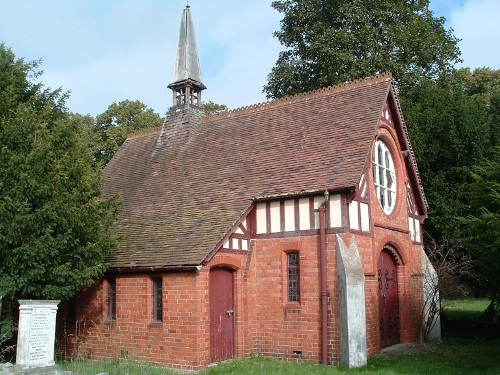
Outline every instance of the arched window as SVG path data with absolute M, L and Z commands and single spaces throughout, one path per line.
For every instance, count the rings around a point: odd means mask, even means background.
M 394 209 L 396 198 L 396 179 L 393 159 L 389 149 L 383 141 L 379 139 L 375 143 L 373 158 L 373 177 L 377 198 L 383 210 L 386 214 L 390 214 Z

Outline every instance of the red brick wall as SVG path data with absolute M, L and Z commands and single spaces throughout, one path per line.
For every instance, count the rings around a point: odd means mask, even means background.
M 242 357 L 257 354 L 291 360 L 301 359 L 316 362 L 321 360 L 321 341 L 319 245 L 317 236 L 297 238 L 255 240 L 248 257 L 240 254 L 218 254 L 199 272 L 163 274 L 163 324 L 151 323 L 151 275 L 117 275 L 117 320 L 111 323 L 104 323 L 105 288 L 102 282 L 81 294 L 78 309 L 83 312 L 78 318 L 68 339 L 78 355 L 97 360 L 125 357 L 180 369 L 193 370 L 204 368 L 210 363 L 210 332 L 208 287 L 210 267 L 222 265 L 235 269 L 236 355 Z M 412 311 L 415 295 L 419 295 L 419 275 L 412 272 L 420 268 L 412 266 L 412 262 L 420 261 L 419 249 L 404 250 L 408 243 L 408 234 L 375 228 L 373 238 L 355 235 L 365 268 L 366 286 L 367 346 L 369 356 L 379 352 L 378 282 L 375 276 L 379 252 L 388 241 L 401 251 L 401 264 L 398 269 L 401 318 L 401 342 L 415 340 L 419 323 Z M 335 235 L 327 235 L 328 304 L 328 362 L 336 365 L 340 359 L 337 276 L 336 268 Z M 286 303 L 286 251 L 300 251 L 300 303 Z M 351 240 L 352 234 L 343 234 L 343 239 L 348 245 Z
M 117 316 L 114 322 L 105 322 L 105 282 L 99 282 L 92 288 L 81 293 L 77 301 L 77 308 L 80 312 L 72 327 L 67 327 L 66 346 L 73 350 L 73 354 L 95 360 L 102 360 L 118 358 L 128 358 L 180 369 L 190 370 L 205 367 L 207 363 L 206 352 L 208 345 L 204 339 L 200 323 L 208 313 L 207 308 L 200 306 L 200 301 L 207 300 L 208 296 L 206 291 L 207 281 L 202 277 L 197 276 L 195 272 L 155 274 L 154 277 L 163 277 L 163 323 L 152 322 L 152 292 L 151 275 L 134 275 L 128 274 L 115 276 L 117 289 L 116 304 Z
M 102 281 L 80 294 L 78 301 L 79 314 L 76 321 L 66 326 L 65 347 L 77 354 L 93 359 L 108 359 L 125 357 L 186 370 L 196 370 L 206 367 L 210 361 L 209 267 L 222 265 L 235 270 L 235 334 L 236 356 L 241 357 L 257 354 L 291 360 L 298 359 L 321 362 L 320 272 L 318 235 L 307 237 L 253 240 L 248 253 L 219 253 L 198 272 L 154 274 L 163 277 L 163 324 L 152 323 L 151 275 L 120 274 L 116 276 L 117 292 L 117 322 L 104 322 L 105 289 Z M 422 246 L 411 242 L 408 228 L 405 184 L 408 178 L 393 129 L 385 127 L 378 131 L 392 150 L 397 171 L 398 199 L 394 212 L 388 217 L 379 206 L 371 180 L 371 169 L 368 173 L 371 223 L 371 236 L 361 233 L 344 233 L 340 236 L 348 246 L 355 234 L 365 274 L 365 292 L 368 356 L 380 351 L 377 266 L 380 253 L 385 246 L 390 245 L 398 267 L 400 322 L 400 342 L 409 342 L 418 338 L 422 300 Z M 328 313 L 328 360 L 332 365 L 340 362 L 338 298 L 336 263 L 336 237 L 330 233 L 327 237 Z M 298 251 L 300 255 L 300 303 L 287 303 L 286 251 Z

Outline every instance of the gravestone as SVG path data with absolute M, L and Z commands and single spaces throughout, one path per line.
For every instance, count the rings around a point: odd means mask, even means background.
M 47 300 L 43 301 L 37 300 L 19 300 L 20 306 L 20 310 L 16 359 L 16 365 L 28 368 L 54 366 L 55 336 L 57 306 L 60 301 Z

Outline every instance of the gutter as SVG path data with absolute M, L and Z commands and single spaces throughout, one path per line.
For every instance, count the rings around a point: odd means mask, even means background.
M 184 265 L 186 266 L 150 266 L 128 267 L 119 267 L 109 268 L 105 274 L 123 274 L 138 273 L 161 272 L 191 272 L 200 271 L 203 265 L 194 266 L 190 266 Z

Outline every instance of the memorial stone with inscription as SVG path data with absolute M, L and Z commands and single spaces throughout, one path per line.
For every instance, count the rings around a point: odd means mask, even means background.
M 16 365 L 27 367 L 42 367 L 54 365 L 56 317 L 58 301 L 20 300 L 20 312 L 18 332 L 18 338 L 16 358 Z

